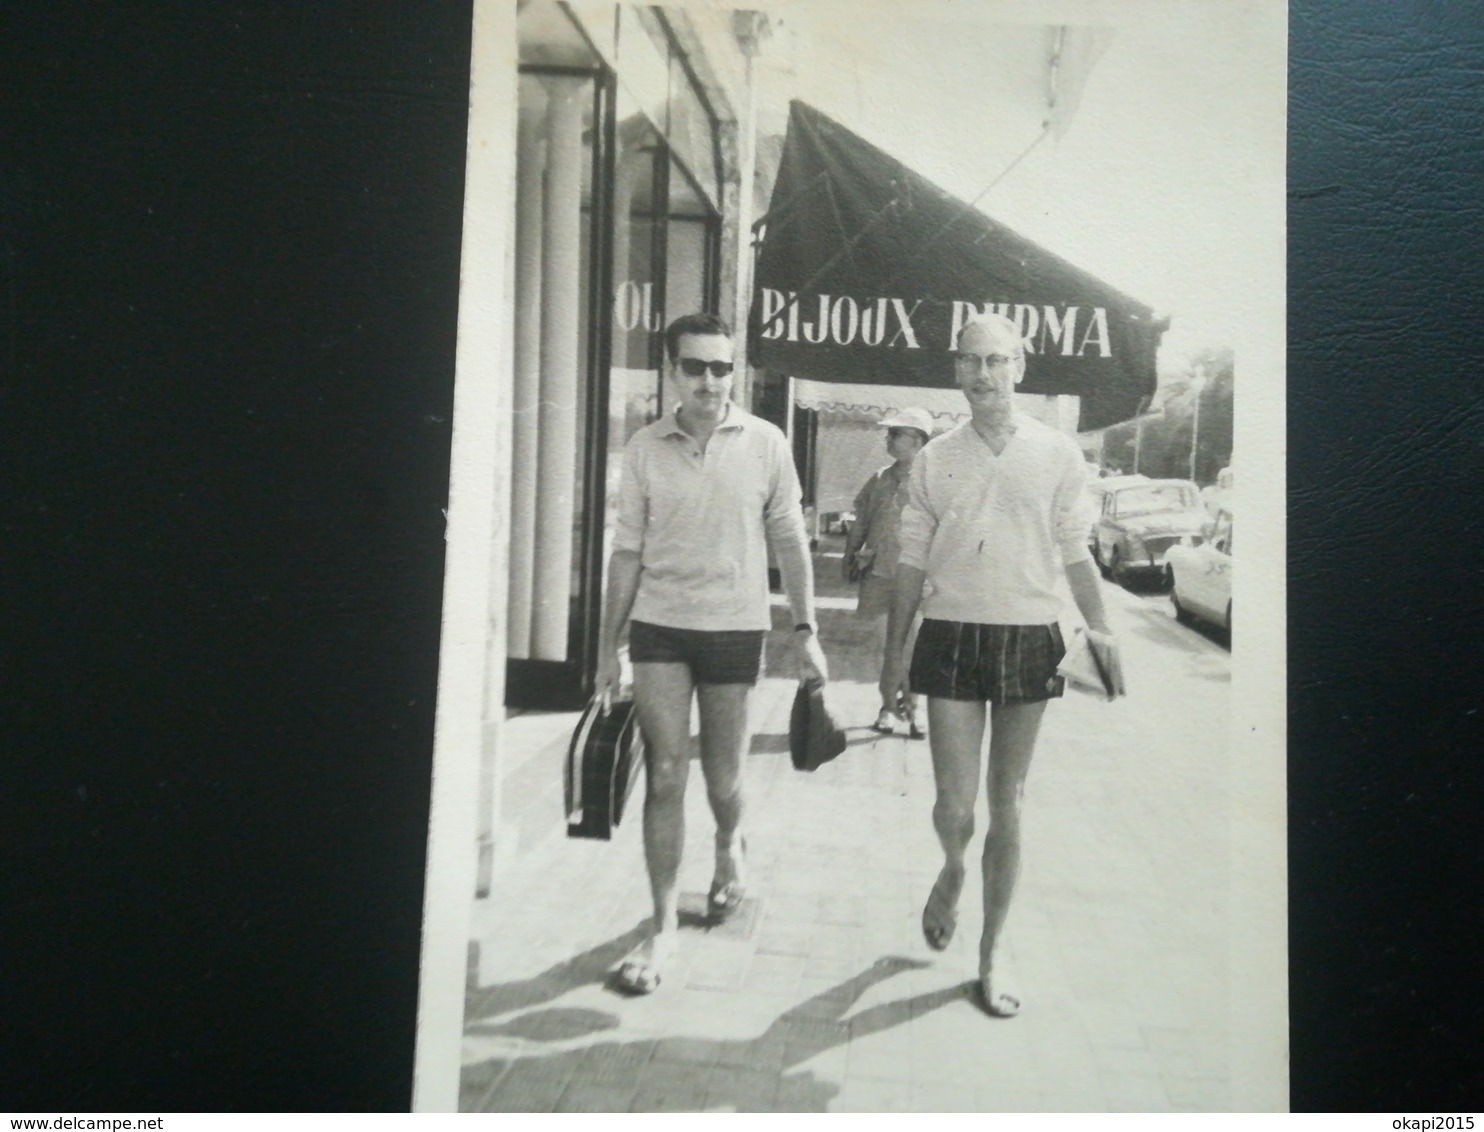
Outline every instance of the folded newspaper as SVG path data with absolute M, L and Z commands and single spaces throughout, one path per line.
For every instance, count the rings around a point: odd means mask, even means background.
M 1117 697 L 1111 676 L 1093 648 L 1086 630 L 1079 627 L 1075 631 L 1066 653 L 1057 668 L 1058 674 L 1064 677 L 1070 687 L 1083 692 L 1096 695 L 1110 701 Z

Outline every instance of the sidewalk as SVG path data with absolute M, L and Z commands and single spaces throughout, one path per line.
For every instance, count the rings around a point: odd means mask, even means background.
M 1026 1007 L 1016 1020 L 989 1020 L 967 995 L 975 969 L 981 904 L 972 882 L 965 892 L 958 935 L 945 953 L 930 952 L 919 933 L 919 912 L 942 859 L 931 827 L 932 775 L 927 743 L 874 734 L 876 667 L 844 598 L 829 599 L 838 562 L 821 561 L 821 633 L 832 667 L 831 704 L 851 729 L 846 754 L 812 775 L 795 772 L 787 756 L 787 721 L 795 684 L 786 674 L 765 677 L 755 699 L 755 736 L 747 769 L 750 896 L 735 919 L 717 928 L 704 923 L 712 825 L 696 766 L 687 800 L 687 846 L 682 872 L 682 952 L 654 996 L 626 999 L 604 988 L 605 975 L 640 938 L 650 909 L 637 806 L 612 843 L 567 840 L 561 824 L 561 763 L 573 716 L 524 716 L 512 721 L 502 817 L 505 827 L 491 897 L 476 904 L 470 949 L 461 1109 L 486 1111 L 759 1110 L 798 1111 L 1111 1111 L 1218 1110 L 1227 1106 L 1226 751 L 1191 741 L 1203 721 L 1225 714 L 1228 695 L 1220 649 L 1176 654 L 1155 630 L 1131 633 L 1126 646 L 1135 694 L 1111 706 L 1072 695 L 1049 710 L 1027 788 L 1023 872 L 1006 934 Z M 787 611 L 777 608 L 768 671 L 788 641 Z

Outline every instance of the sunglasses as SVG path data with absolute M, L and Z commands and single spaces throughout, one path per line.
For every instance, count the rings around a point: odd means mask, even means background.
M 705 361 L 698 358 L 678 358 L 678 366 L 687 377 L 700 377 L 708 372 L 715 377 L 724 377 L 733 373 L 734 363 L 730 361 Z

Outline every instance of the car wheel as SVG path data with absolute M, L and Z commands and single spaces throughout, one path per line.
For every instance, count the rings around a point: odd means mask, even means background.
M 1172 588 L 1171 595 L 1171 599 L 1174 611 L 1174 615 L 1177 622 L 1182 625 L 1190 625 L 1193 619 L 1191 613 L 1182 605 L 1176 592 Z

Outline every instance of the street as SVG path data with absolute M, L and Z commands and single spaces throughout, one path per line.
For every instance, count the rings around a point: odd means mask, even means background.
M 747 769 L 750 893 L 737 919 L 718 927 L 703 920 L 711 824 L 697 768 L 687 800 L 687 853 L 681 870 L 683 953 L 654 996 L 627 1000 L 604 987 L 606 973 L 637 941 L 649 910 L 637 808 L 611 843 L 568 841 L 560 825 L 561 764 L 574 717 L 528 713 L 507 724 L 509 753 L 493 892 L 475 907 L 468 979 L 461 1107 L 467 1110 L 1090 1111 L 1221 1110 L 1228 1102 L 1228 752 L 1230 654 L 1216 638 L 1175 623 L 1168 596 L 1101 585 L 1124 647 L 1129 697 L 1111 704 L 1072 691 L 1049 710 L 1026 788 L 1024 865 L 1006 935 L 1026 1008 L 1016 1020 L 989 1020 L 966 995 L 975 969 L 980 902 L 972 885 L 962 901 L 960 931 L 945 953 L 930 952 L 920 936 L 919 912 L 941 860 L 930 822 L 932 777 L 927 744 L 874 734 L 876 664 L 828 543 L 818 559 L 821 634 L 833 670 L 828 695 L 851 740 L 844 755 L 811 775 L 793 771 L 787 756 L 787 719 L 795 685 L 786 667 L 787 610 L 776 605 L 767 672 L 754 701 L 755 736 Z

